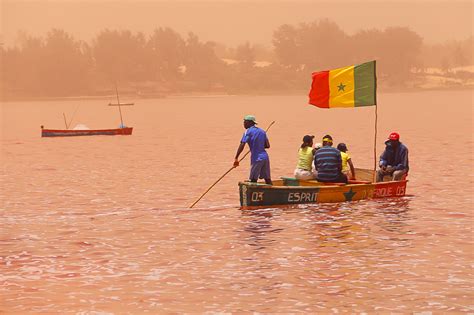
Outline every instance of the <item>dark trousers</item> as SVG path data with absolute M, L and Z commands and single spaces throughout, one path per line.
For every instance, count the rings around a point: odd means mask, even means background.
M 316 179 L 321 182 L 339 183 L 348 183 L 348 178 L 345 174 L 341 173 L 340 173 L 338 177 L 334 180 L 322 180 L 318 178 Z

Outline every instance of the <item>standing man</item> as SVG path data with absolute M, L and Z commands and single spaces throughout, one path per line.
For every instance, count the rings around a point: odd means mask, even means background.
M 247 143 L 249 146 L 251 154 L 251 169 L 249 178 L 251 182 L 256 182 L 259 178 L 265 180 L 266 184 L 272 185 L 272 182 L 270 172 L 270 164 L 269 157 L 265 149 L 271 147 L 265 131 L 255 126 L 257 123 L 254 115 L 246 115 L 243 123 L 246 130 L 242 138 L 235 157 L 234 163 L 234 167 L 239 166 L 239 156 Z
M 392 132 L 385 143 L 386 147 L 380 158 L 379 164 L 380 168 L 377 172 L 377 182 L 382 182 L 385 175 L 392 176 L 392 181 L 398 181 L 402 179 L 403 175 L 407 174 L 409 169 L 408 156 L 408 150 L 406 146 L 399 141 L 400 137 L 398 133 Z
M 323 182 L 348 183 L 348 179 L 346 175 L 342 173 L 342 163 L 341 152 L 337 149 L 332 147 L 333 143 L 333 138 L 329 135 L 325 135 L 323 138 L 323 147 L 316 151 L 314 162 L 315 167 L 317 171 L 317 181 Z

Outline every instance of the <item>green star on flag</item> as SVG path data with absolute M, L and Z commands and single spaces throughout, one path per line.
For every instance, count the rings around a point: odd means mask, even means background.
M 376 104 L 376 60 L 365 63 L 336 69 L 313 72 L 311 88 L 309 95 L 309 103 L 321 108 L 350 107 L 371 106 Z
M 341 82 L 339 86 L 338 84 L 338 92 L 341 91 L 346 91 L 343 89 L 347 86 L 345 85 Z

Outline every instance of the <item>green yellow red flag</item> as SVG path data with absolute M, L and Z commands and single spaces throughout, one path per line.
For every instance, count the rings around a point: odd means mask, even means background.
M 369 106 L 376 105 L 376 60 L 365 63 L 331 70 L 316 72 L 312 73 L 312 84 L 309 96 L 309 104 L 322 108 L 349 107 Z

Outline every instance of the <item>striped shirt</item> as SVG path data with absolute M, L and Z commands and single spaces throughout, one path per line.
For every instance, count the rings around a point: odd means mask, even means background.
M 318 172 L 317 180 L 323 182 L 329 182 L 337 180 L 340 175 L 342 166 L 342 162 L 341 155 L 340 151 L 335 148 L 329 146 L 325 146 L 316 151 L 314 162 L 315 167 Z

